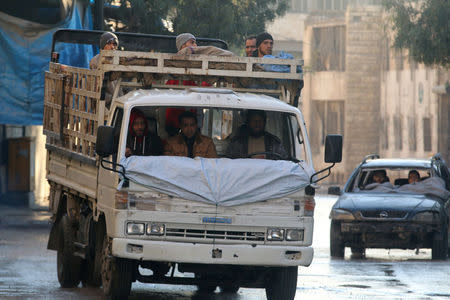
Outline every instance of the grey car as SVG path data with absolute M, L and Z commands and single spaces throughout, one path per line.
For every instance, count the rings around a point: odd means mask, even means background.
M 330 253 L 332 257 L 343 258 L 345 253 L 345 247 L 350 247 L 353 254 L 365 256 L 365 248 L 407 249 L 432 248 L 432 259 L 446 259 L 450 249 L 449 242 L 450 186 L 450 177 L 449 170 L 444 161 L 438 154 L 427 160 L 421 159 L 380 159 L 378 155 L 368 155 L 352 173 L 341 192 L 338 188 L 330 189 L 329 192 L 341 195 L 333 206 L 330 215 L 331 222 L 330 235 Z

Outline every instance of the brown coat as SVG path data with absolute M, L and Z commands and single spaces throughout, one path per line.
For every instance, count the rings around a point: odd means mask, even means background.
M 197 134 L 193 147 L 193 153 L 194 157 L 217 158 L 215 146 L 211 138 L 200 134 Z M 171 156 L 188 156 L 188 148 L 182 136 L 179 134 L 168 139 L 166 144 L 164 148 L 164 155 Z

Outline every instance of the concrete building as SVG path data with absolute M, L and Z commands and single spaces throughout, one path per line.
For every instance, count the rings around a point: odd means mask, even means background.
M 46 160 L 45 137 L 42 133 L 42 126 L 26 126 L 0 125 L 0 203 L 29 206 L 31 208 L 44 208 L 48 206 L 49 186 L 45 177 L 46 173 Z
M 310 15 L 305 22 L 304 47 L 303 53 L 306 67 L 305 84 L 302 94 L 302 108 L 304 112 L 313 148 L 321 150 L 313 152 L 316 169 L 323 166 L 323 150 L 325 134 L 336 133 L 343 134 L 344 138 L 343 162 L 335 168 L 330 179 L 331 182 L 343 183 L 364 156 L 373 153 L 377 153 L 384 157 L 429 157 L 438 151 L 449 162 L 449 112 L 449 71 L 438 68 L 428 68 L 409 59 L 406 51 L 396 51 L 391 46 L 384 27 L 385 21 L 381 5 L 358 5 L 349 4 L 345 13 Z

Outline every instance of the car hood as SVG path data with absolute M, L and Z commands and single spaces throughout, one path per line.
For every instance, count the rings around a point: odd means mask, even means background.
M 438 199 L 434 197 L 430 197 L 425 195 L 407 194 L 379 193 L 359 192 L 357 193 L 345 193 L 339 197 L 333 208 L 345 209 L 349 211 L 370 210 L 376 210 L 383 209 L 407 211 L 418 210 L 439 210 L 440 203 Z

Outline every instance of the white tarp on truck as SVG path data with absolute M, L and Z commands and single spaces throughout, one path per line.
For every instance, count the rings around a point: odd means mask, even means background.
M 254 159 L 233 159 L 223 158 L 213 159 L 160 156 L 132 156 L 122 160 L 121 163 L 125 169 L 126 177 L 131 181 L 169 195 L 195 201 L 206 202 L 223 206 L 231 206 L 283 197 L 298 191 L 309 185 L 310 176 L 314 173 L 306 163 L 295 163 L 290 161 Z

